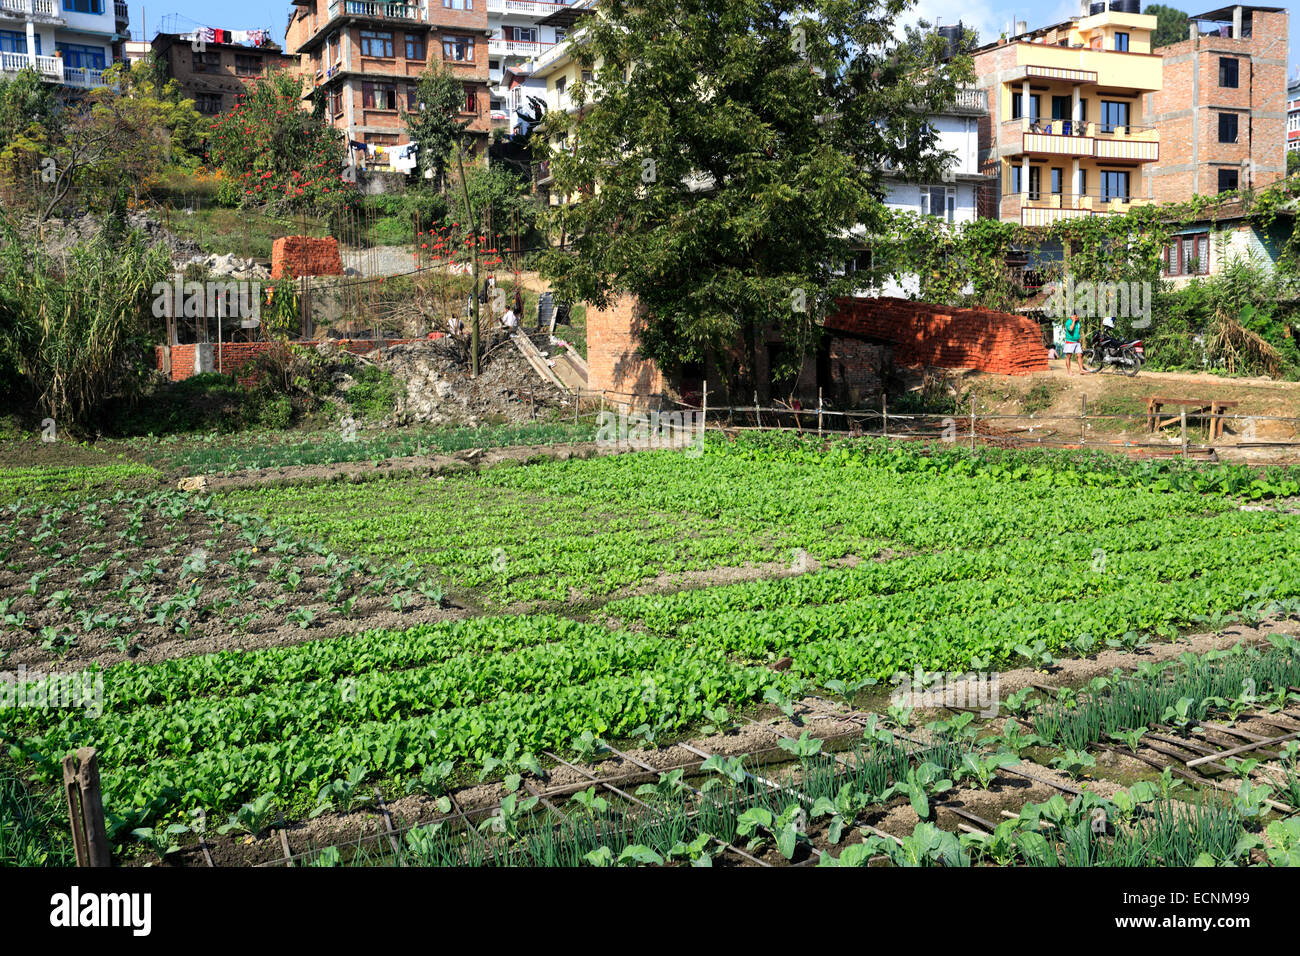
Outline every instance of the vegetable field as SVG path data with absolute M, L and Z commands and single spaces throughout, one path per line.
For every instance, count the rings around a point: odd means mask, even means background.
M 1295 747 L 1276 746 L 1185 778 L 1152 767 L 1141 737 L 1186 737 L 1188 754 L 1300 728 L 1300 646 L 1282 632 L 1300 613 L 1300 486 L 1295 473 L 845 442 L 824 450 L 808 440 L 714 439 L 699 459 L 664 451 L 483 469 L 436 479 L 414 476 L 238 489 L 203 496 L 141 491 L 8 501 L 0 536 L 0 641 L 9 667 L 82 672 L 102 678 L 102 708 L 0 707 L 8 769 L 46 788 L 58 782 L 62 755 L 85 745 L 98 749 L 111 837 L 124 860 L 270 862 L 284 855 L 271 830 L 287 830 L 300 863 L 559 864 L 1179 864 L 1289 861 L 1300 798 Z M 890 705 L 899 677 L 919 671 L 1021 675 L 988 715 Z M 1190 654 L 1186 634 L 1218 634 L 1231 626 L 1252 628 L 1252 641 L 1223 638 Z M 396 830 L 384 841 L 359 840 L 377 815 Z M 14 690 L 50 692 L 53 680 L 27 675 Z M 1243 737 L 1211 728 L 1253 721 Z

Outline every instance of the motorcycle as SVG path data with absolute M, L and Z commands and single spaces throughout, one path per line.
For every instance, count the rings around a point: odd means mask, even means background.
M 1116 339 L 1104 338 L 1098 347 L 1085 349 L 1082 354 L 1082 365 L 1085 371 L 1095 373 L 1103 370 L 1108 367 L 1114 367 L 1127 376 L 1132 377 L 1137 375 L 1145 358 L 1143 340 L 1135 340 L 1127 342 Z

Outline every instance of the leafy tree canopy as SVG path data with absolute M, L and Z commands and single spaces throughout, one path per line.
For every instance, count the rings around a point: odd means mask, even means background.
M 945 61 L 946 44 L 936 34 L 920 44 L 902 42 L 898 18 L 910 5 L 904 0 L 636 0 L 611 0 L 580 29 L 573 53 L 593 77 L 570 88 L 581 109 L 548 113 L 541 132 L 552 144 L 553 190 L 577 200 L 557 208 L 552 226 L 572 247 L 547 254 L 542 267 L 565 295 L 603 305 L 619 292 L 636 295 L 647 314 L 642 349 L 668 367 L 718 353 L 741 341 L 752 350 L 759 329 L 774 328 L 795 352 L 808 352 L 834 296 L 852 284 L 837 268 L 882 221 L 880 178 L 885 167 L 937 182 L 945 162 L 927 117 L 952 101 L 956 87 L 974 76 L 968 57 Z
M 1143 9 L 1145 14 L 1157 17 L 1157 27 L 1152 36 L 1152 45 L 1153 49 L 1179 42 L 1188 38 L 1188 14 L 1174 7 L 1158 4 L 1152 4 Z

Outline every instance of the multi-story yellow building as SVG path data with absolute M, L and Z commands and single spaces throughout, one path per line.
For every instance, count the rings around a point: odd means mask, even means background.
M 1156 27 L 1156 17 L 1139 13 L 1139 0 L 1113 0 L 1110 4 L 1085 0 L 1079 18 L 1032 31 L 1019 30 L 973 52 L 978 86 L 987 92 L 990 113 L 981 121 L 980 150 L 981 169 L 992 178 L 982 204 L 981 214 L 1037 227 L 1066 218 L 1125 212 L 1132 206 L 1152 202 L 1152 187 L 1146 167 L 1160 159 L 1159 131 L 1150 125 L 1144 111 L 1145 96 L 1162 88 L 1162 58 L 1151 52 L 1151 36 Z

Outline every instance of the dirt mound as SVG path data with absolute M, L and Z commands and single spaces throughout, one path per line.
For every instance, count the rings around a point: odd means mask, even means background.
M 67 219 L 51 219 L 38 228 L 34 220 L 29 218 L 22 223 L 24 236 L 42 236 L 40 241 L 51 257 L 59 257 L 76 245 L 90 241 L 102 232 L 106 219 L 101 213 L 81 213 Z M 148 246 L 165 245 L 176 265 L 181 268 L 194 257 L 203 255 L 203 250 L 196 242 L 178 237 L 164 228 L 158 220 L 144 213 L 132 212 L 126 215 L 126 227 L 130 230 L 138 230 L 144 234 Z
M 416 344 L 396 345 L 369 353 L 366 357 L 391 372 L 403 386 L 393 424 L 429 423 L 477 426 L 495 423 L 523 423 L 542 416 L 549 410 L 569 405 L 570 399 L 560 389 L 542 379 L 506 335 L 495 331 L 484 336 L 479 378 L 470 376 L 468 336 L 446 337 Z M 544 353 L 551 349 L 544 335 L 533 340 Z

